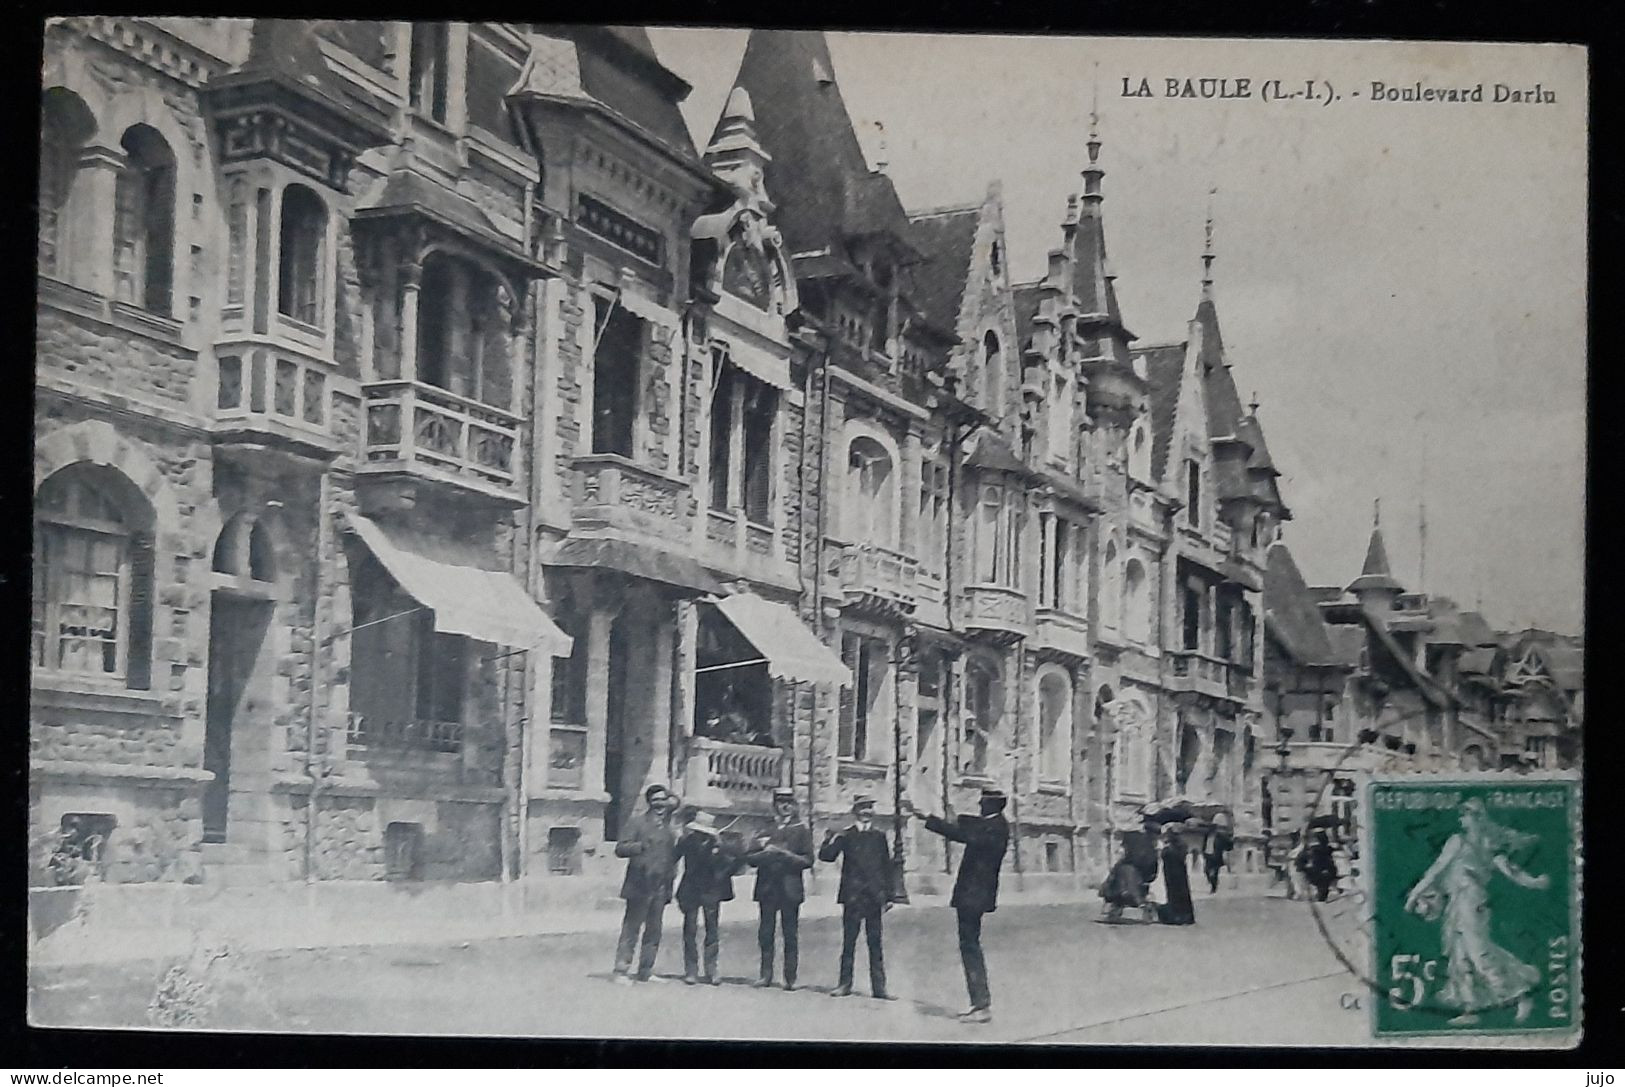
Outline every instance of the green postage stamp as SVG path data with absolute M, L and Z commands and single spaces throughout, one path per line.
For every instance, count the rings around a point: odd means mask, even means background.
M 1468 775 L 1378 777 L 1369 784 L 1368 822 L 1373 968 L 1378 998 L 1371 1003 L 1373 1036 L 1578 1034 L 1580 1014 L 1580 789 L 1576 775 Z

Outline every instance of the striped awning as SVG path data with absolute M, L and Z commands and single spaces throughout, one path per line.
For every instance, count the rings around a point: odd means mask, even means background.
M 716 608 L 763 657 L 770 675 L 779 679 L 852 686 L 851 672 L 830 647 L 821 642 L 790 607 L 750 593 L 738 593 L 714 602 Z

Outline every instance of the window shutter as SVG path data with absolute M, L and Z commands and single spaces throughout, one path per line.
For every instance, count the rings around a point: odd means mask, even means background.
M 151 690 L 155 551 L 153 534 L 137 533 L 129 539 L 130 595 L 126 660 L 126 682 L 130 689 Z

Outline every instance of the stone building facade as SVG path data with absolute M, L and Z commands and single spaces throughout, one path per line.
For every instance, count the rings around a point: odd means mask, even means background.
M 909 212 L 859 147 L 822 34 L 756 30 L 712 139 L 696 148 L 677 108 L 688 90 L 635 27 L 95 18 L 57 19 L 47 30 L 41 190 L 31 800 L 39 848 L 91 856 L 107 880 L 223 882 L 612 877 L 612 843 L 649 782 L 671 782 L 688 803 L 749 821 L 765 818 L 771 789 L 788 784 L 816 823 L 841 817 L 857 793 L 874 794 L 917 886 L 939 885 L 956 858 L 937 836 L 896 831 L 896 806 L 967 811 L 986 784 L 1011 792 L 1016 869 L 1071 879 L 1102 870 L 1145 804 L 1178 797 L 1232 812 L 1247 865 L 1260 830 L 1261 594 L 1265 552 L 1286 516 L 1257 415 L 1239 406 L 1208 278 L 1186 342 L 1138 349 L 1119 309 L 1104 244 L 1101 144 L 1095 136 L 1042 282 L 1012 284 L 998 183 L 964 206 Z

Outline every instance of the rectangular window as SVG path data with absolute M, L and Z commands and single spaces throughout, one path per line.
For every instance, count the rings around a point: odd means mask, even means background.
M 592 449 L 594 453 L 613 453 L 630 458 L 634 456 L 634 444 L 643 339 L 643 322 L 616 304 L 612 310 L 608 299 L 595 301 L 596 328 L 600 330 L 595 353 L 594 370 Z
M 1182 620 L 1183 648 L 1188 651 L 1197 651 L 1200 647 L 1200 619 L 1202 591 L 1188 584 L 1183 591 L 1183 607 Z
M 717 376 L 711 400 L 709 482 L 710 509 L 720 511 L 728 510 L 733 397 L 739 374 L 722 353 L 716 352 L 713 356 Z
M 462 719 L 469 642 L 463 636 L 440 633 L 434 629 L 432 615 L 421 611 L 416 617 L 418 622 L 417 715 L 422 722 L 460 723 Z
M 1022 583 L 1022 554 L 1024 542 L 1026 522 L 1026 512 L 1020 505 L 1021 497 L 1019 493 L 1010 495 L 1010 505 L 1007 511 L 1007 540 L 1005 546 L 1005 559 L 1002 584 L 1012 588 L 1020 588 Z
M 501 138 L 511 141 L 513 137 L 503 96 L 517 83 L 521 67 L 497 46 L 470 35 L 466 81 L 467 118 L 470 122 Z
M 1186 518 L 1190 526 L 1199 528 L 1201 524 L 1201 483 L 1199 462 L 1190 458 L 1186 463 L 1186 483 L 1187 495 Z
M 1226 593 L 1221 592 L 1216 605 L 1215 626 L 1215 635 L 1216 639 L 1215 654 L 1218 658 L 1228 661 L 1232 659 L 1235 647 L 1234 640 L 1234 605 Z
M 414 23 L 412 27 L 410 65 L 410 105 L 414 111 L 443 125 L 447 119 L 447 92 L 449 41 L 449 27 L 444 23 Z
M 1002 509 L 1002 497 L 998 489 L 984 486 L 976 526 L 975 575 L 976 581 L 983 584 L 992 584 L 996 582 L 1001 548 L 1000 543 L 1000 525 Z
M 843 688 L 838 744 L 840 757 L 863 761 L 868 759 L 871 723 L 883 721 L 882 694 L 886 686 L 888 666 L 885 642 L 855 633 L 847 632 L 842 638 L 842 660 L 853 673 L 854 683 L 853 688 Z
M 744 391 L 748 390 L 742 414 L 743 436 L 743 460 L 741 478 L 743 492 L 741 503 L 749 520 L 758 524 L 767 524 L 771 521 L 773 451 L 772 444 L 773 426 L 777 410 L 777 391 L 763 382 L 748 378 Z

